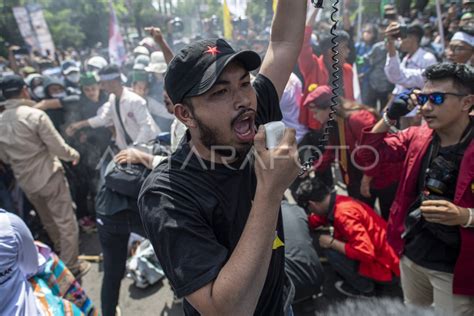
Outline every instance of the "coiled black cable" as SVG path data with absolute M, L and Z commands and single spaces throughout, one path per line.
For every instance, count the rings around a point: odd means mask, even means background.
M 337 40 L 338 38 L 337 32 L 338 21 L 337 17 L 339 0 L 333 0 L 332 7 L 331 20 L 333 24 L 330 31 L 332 45 L 331 49 L 333 53 L 331 58 L 333 62 L 331 75 L 332 79 L 331 83 L 332 87 L 332 93 L 329 118 L 324 129 L 323 134 L 320 138 L 317 147 L 317 151 L 314 151 L 312 154 L 302 165 L 300 176 L 302 175 L 312 168 L 314 162 L 322 156 L 329 141 L 329 137 L 331 130 L 337 123 L 335 122 L 336 116 L 336 111 L 339 100 L 338 92 L 340 87 L 339 82 L 340 78 L 339 73 L 340 71 L 338 55 L 339 55 L 338 48 L 339 44 Z M 323 0 L 311 0 L 312 4 L 317 8 L 322 8 Z

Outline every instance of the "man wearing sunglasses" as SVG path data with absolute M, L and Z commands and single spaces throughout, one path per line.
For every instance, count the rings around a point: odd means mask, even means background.
M 380 121 L 372 129 L 363 131 L 361 143 L 372 150 L 359 150 L 357 158 L 361 164 L 370 165 L 376 157 L 379 163 L 404 162 L 397 194 L 391 210 L 387 231 L 387 237 L 390 244 L 401 256 L 400 266 L 402 287 L 406 304 L 433 306 L 442 314 L 457 315 L 474 315 L 474 234 L 474 123 L 469 114 L 474 104 L 474 70 L 465 64 L 442 63 L 428 67 L 425 73 L 426 83 L 421 91 L 398 95 Z M 401 131 L 394 131 L 394 122 L 409 112 L 417 103 L 426 124 Z

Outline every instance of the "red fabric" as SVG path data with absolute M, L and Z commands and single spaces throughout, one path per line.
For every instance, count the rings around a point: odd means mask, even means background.
M 400 276 L 399 265 L 399 259 L 395 252 L 386 240 L 386 223 L 377 213 L 366 204 L 345 196 L 337 195 L 334 208 L 334 238 L 346 243 L 345 247 L 346 257 L 360 262 L 359 269 L 359 274 L 375 280 L 384 282 L 391 281 L 393 274 Z M 310 214 L 308 219 L 310 227 L 313 229 L 321 225 L 327 224 L 327 218 L 313 214 Z
M 433 131 L 426 124 L 420 127 L 412 127 L 395 134 L 379 133 L 370 133 L 370 129 L 364 129 L 361 144 L 371 146 L 377 150 L 380 161 L 399 163 L 403 161 L 403 168 L 399 170 L 401 177 L 394 203 L 392 205 L 387 230 L 388 241 L 399 254 L 403 253 L 404 242 L 401 236 L 404 230 L 404 223 L 409 207 L 417 198 L 417 184 L 423 158 L 426 153 L 433 136 Z M 453 288 L 453 294 L 474 296 L 474 228 L 460 228 L 461 238 L 461 250 L 455 266 Z M 463 156 L 456 186 L 455 195 L 453 203 L 461 207 L 474 207 L 474 141 L 471 141 Z M 373 162 L 375 157 L 373 151 L 357 151 L 359 161 L 369 164 Z
M 327 85 L 321 85 L 317 87 L 312 91 L 306 94 L 306 96 L 303 102 L 303 107 L 307 107 L 309 103 L 316 101 L 315 103 L 319 105 L 331 104 L 332 92 L 331 88 Z
M 313 84 L 322 85 L 329 85 L 329 74 L 327 70 L 322 57 L 318 57 L 313 54 L 310 40 L 311 40 L 312 27 L 308 26 L 305 29 L 304 42 L 298 60 L 298 65 L 304 79 L 303 101 L 309 92 L 308 88 Z M 344 97 L 349 100 L 354 100 L 353 85 L 353 76 L 352 65 L 345 63 L 342 68 L 344 83 Z M 321 125 L 313 116 L 312 112 L 301 104 L 300 111 L 300 115 L 299 119 L 302 124 L 312 129 L 320 129 Z
M 348 146 L 347 155 L 348 163 L 349 183 L 345 184 L 353 183 L 360 180 L 362 171 L 357 170 L 357 167 L 352 162 L 351 156 L 353 156 L 354 151 L 360 142 L 362 130 L 367 127 L 372 127 L 376 122 L 375 116 L 370 112 L 366 110 L 357 110 L 350 113 L 344 121 L 344 125 L 346 146 Z M 331 163 L 335 161 L 335 152 L 338 151 L 338 157 L 340 162 L 341 153 L 340 149 L 337 149 L 328 147 L 321 158 L 315 164 L 316 170 L 325 170 L 330 167 Z M 344 180 L 345 179 L 346 171 L 342 168 L 340 169 Z M 331 145 L 336 146 L 340 143 L 336 144 L 329 144 Z

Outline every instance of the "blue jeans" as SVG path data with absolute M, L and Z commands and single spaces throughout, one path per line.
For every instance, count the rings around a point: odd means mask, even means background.
M 287 312 L 286 316 L 294 316 L 293 310 L 291 306 L 290 307 Z
M 358 291 L 365 293 L 369 293 L 373 291 L 375 287 L 374 281 L 368 278 L 362 276 L 358 273 L 359 263 L 358 261 L 352 260 L 347 257 L 343 254 L 331 249 L 326 249 L 325 253 L 327 258 L 329 262 L 333 268 L 344 280 L 348 284 Z
M 132 232 L 146 237 L 138 212 L 126 210 L 112 215 L 105 215 L 97 214 L 97 224 L 100 241 L 103 253 L 103 262 L 104 274 L 102 282 L 101 295 L 101 301 L 102 315 L 107 316 L 115 316 L 119 298 L 120 288 L 121 281 L 125 273 L 129 237 Z

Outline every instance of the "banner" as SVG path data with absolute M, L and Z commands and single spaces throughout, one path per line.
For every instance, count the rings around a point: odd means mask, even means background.
M 247 0 L 226 0 L 228 8 L 232 15 L 233 15 L 238 18 L 244 18 L 246 15 L 247 4 Z
M 50 56 L 54 56 L 55 48 L 53 40 L 43 14 L 42 7 L 38 4 L 30 4 L 25 6 L 13 8 L 13 14 L 14 16 L 21 34 L 26 44 L 35 50 L 39 51 L 41 54 L 46 55 L 49 50 Z
M 232 39 L 233 30 L 232 19 L 228 5 L 226 0 L 224 0 L 223 3 L 223 15 L 224 37 L 227 39 Z
M 109 3 L 110 9 L 109 32 L 109 47 L 108 47 L 110 63 L 112 64 L 116 64 L 121 66 L 125 61 L 127 56 L 126 57 L 126 52 L 124 43 L 123 38 L 120 32 L 119 24 L 111 0 Z

